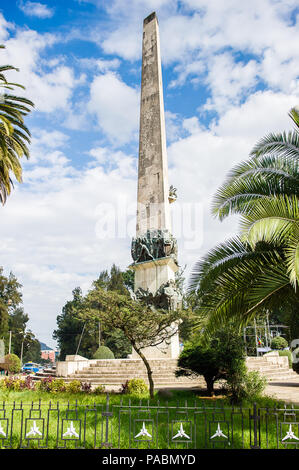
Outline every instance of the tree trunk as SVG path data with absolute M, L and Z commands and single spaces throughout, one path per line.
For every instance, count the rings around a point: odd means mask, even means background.
M 147 370 L 148 379 L 149 383 L 149 388 L 150 396 L 153 400 L 154 396 L 154 384 L 152 376 L 153 373 L 149 363 L 145 356 L 144 355 L 139 348 L 136 347 L 135 343 L 131 343 L 133 347 L 144 363 Z
M 214 387 L 213 389 L 214 383 L 214 379 L 212 377 L 208 376 L 204 376 L 206 382 L 207 388 L 207 389 L 209 396 L 213 397 L 215 396 L 214 391 Z

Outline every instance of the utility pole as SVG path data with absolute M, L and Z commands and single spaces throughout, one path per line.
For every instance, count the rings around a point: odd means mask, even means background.
M 99 321 L 98 325 L 99 329 L 99 348 L 101 345 L 101 325 Z
M 10 331 L 9 334 L 9 354 L 11 354 L 11 343 L 12 335 L 12 331 Z
M 21 353 L 20 357 L 21 365 L 22 367 L 23 353 L 23 349 L 24 341 L 23 339 L 21 346 Z
M 85 322 L 81 333 L 81 334 L 77 348 L 76 353 L 77 356 L 79 349 L 81 342 L 83 334 L 85 327 Z

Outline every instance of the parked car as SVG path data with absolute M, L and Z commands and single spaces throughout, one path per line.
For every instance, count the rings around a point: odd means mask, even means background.
M 40 365 L 32 362 L 28 362 L 30 363 L 25 363 L 22 368 L 22 371 L 28 373 L 34 373 L 39 371 L 40 369 Z

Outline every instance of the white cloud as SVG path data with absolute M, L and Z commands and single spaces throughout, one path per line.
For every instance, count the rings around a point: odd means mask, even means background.
M 218 122 L 211 125 L 211 129 L 204 129 L 196 116 L 183 120 L 183 127 L 191 134 L 173 143 L 168 147 L 169 168 L 169 182 L 178 189 L 178 199 L 176 204 L 183 206 L 190 203 L 194 210 L 199 203 L 203 214 L 194 225 L 194 240 L 197 242 L 190 245 L 186 237 L 179 236 L 179 258 L 182 265 L 187 264 L 187 278 L 194 263 L 212 247 L 237 233 L 239 221 L 238 216 L 230 217 L 221 223 L 211 215 L 211 205 L 214 194 L 222 183 L 233 166 L 247 159 L 251 150 L 256 142 L 269 132 L 286 131 L 292 128 L 292 123 L 288 115 L 288 110 L 298 102 L 298 96 L 266 91 L 253 94 L 241 105 L 232 106 L 220 117 Z M 173 210 L 177 210 L 174 203 Z
M 15 36 L 9 37 L 5 42 L 6 48 L 1 52 L 3 63 L 7 63 L 15 66 L 19 68 L 21 72 L 11 71 L 7 72 L 7 77 L 12 81 L 19 82 L 26 87 L 26 91 L 22 93 L 34 102 L 36 111 L 47 112 L 45 113 L 56 111 L 57 109 L 68 111 L 70 108 L 69 102 L 74 88 L 84 80 L 84 76 L 75 78 L 73 69 L 63 64 L 63 57 L 58 56 L 54 62 L 49 62 L 44 59 L 47 49 L 59 41 L 58 37 L 52 34 L 40 34 L 32 30 L 23 30 L 17 29 Z
M 50 8 L 46 5 L 38 2 L 25 1 L 20 1 L 19 3 L 19 7 L 23 12 L 25 15 L 30 16 L 34 16 L 42 19 L 47 18 L 51 18 L 54 14 L 54 9 Z
M 32 134 L 31 147 L 31 151 L 33 147 L 48 148 L 58 148 L 66 146 L 69 139 L 69 136 L 62 132 L 57 130 L 47 131 L 43 129 L 34 128 L 30 130 Z
M 227 109 L 228 106 L 239 103 L 244 96 L 247 96 L 257 83 L 258 65 L 255 61 L 252 60 L 245 64 L 239 62 L 235 63 L 234 59 L 231 54 L 227 53 L 212 56 L 208 64 L 208 74 L 204 81 L 209 89 L 211 90 L 212 96 L 203 107 L 204 110 L 215 110 L 219 113 Z
M 115 262 L 124 269 L 130 262 L 130 240 L 126 233 L 111 232 L 108 239 L 97 238 L 96 225 L 102 221 L 99 210 L 105 203 L 115 214 L 113 229 L 117 230 L 117 212 L 121 204 L 125 204 L 125 209 L 132 204 L 130 216 L 135 223 L 136 159 L 122 152 L 109 152 L 109 149 L 97 149 L 91 152 L 94 156 L 100 155 L 100 150 L 105 154 L 104 162 L 109 162 L 110 168 L 99 166 L 77 170 L 73 168 L 67 155 L 60 151 L 50 148 L 50 152 L 45 151 L 34 166 L 30 161 L 24 163 L 24 185 L 17 185 L 6 206 L 2 208 L 1 238 L 2 264 L 10 267 L 24 287 L 24 306 L 30 317 L 30 326 L 40 339 L 44 338 L 51 341 L 52 332 L 56 325 L 56 318 L 65 302 L 71 297 L 71 291 L 77 286 L 88 288 L 101 270 L 108 268 Z M 51 147 L 53 132 L 48 135 L 42 134 L 43 142 Z M 58 133 L 60 140 L 59 145 L 65 138 Z M 45 162 L 48 166 L 40 166 Z
M 134 2 L 129 12 L 123 2 L 116 0 L 105 4 L 108 13 L 116 20 L 114 29 L 105 34 L 101 46 L 107 54 L 115 54 L 127 60 L 138 60 L 141 55 L 141 36 L 142 20 L 149 12 L 148 8 L 156 10 L 160 23 L 162 62 L 167 65 L 175 64 L 174 70 L 177 74 L 170 84 L 171 87 L 182 85 L 188 80 L 195 84 L 202 83 L 210 88 L 211 96 L 206 105 L 206 109 L 213 109 L 222 112 L 226 106 L 243 101 L 257 84 L 272 87 L 285 93 L 294 93 L 298 89 L 299 59 L 299 50 L 297 46 L 299 39 L 298 29 L 291 16 L 297 5 L 296 1 L 253 0 L 247 3 L 231 0 L 224 2 L 220 0 L 184 0 L 178 9 L 178 2 L 152 2 L 148 1 Z M 189 10 L 187 15 L 182 5 Z
M 292 128 L 292 124 L 288 114 L 289 110 L 299 102 L 298 95 L 293 94 L 276 93 L 270 90 L 255 92 L 240 106 L 233 107 L 224 113 L 217 126 L 212 126 L 212 129 L 220 135 L 225 136 L 239 136 L 252 142 L 252 145 L 255 144 L 255 140 L 260 138 L 269 132 L 279 132 L 285 129 Z
M 94 78 L 90 88 L 90 100 L 88 104 L 89 111 L 95 114 L 99 125 L 113 144 L 123 144 L 135 137 L 138 130 L 139 100 L 139 94 L 137 90 L 129 86 L 125 83 L 113 72 L 107 72 L 106 74 L 100 75 Z
M 119 59 L 115 58 L 111 60 L 98 59 L 92 58 L 81 58 L 83 59 L 79 59 L 79 62 L 82 67 L 86 69 L 94 69 L 104 73 L 111 70 L 115 70 L 115 69 L 119 68 L 120 64 L 121 63 Z

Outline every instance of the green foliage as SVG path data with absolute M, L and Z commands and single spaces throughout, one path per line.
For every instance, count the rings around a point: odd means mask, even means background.
M 105 387 L 101 385 L 96 388 L 97 389 L 91 390 L 90 384 L 84 383 L 78 380 L 73 380 L 70 382 L 66 382 L 61 378 L 47 377 L 37 381 L 33 381 L 32 377 L 28 376 L 24 379 L 11 376 L 0 380 L 0 389 L 3 391 L 19 391 L 30 390 L 34 392 L 44 392 L 57 395 L 65 393 L 67 394 L 74 395 L 82 393 L 87 394 L 100 394 L 105 392 Z
M 299 300 L 294 295 L 289 298 L 285 299 L 283 304 L 274 305 L 270 312 L 270 318 L 272 324 L 277 324 L 284 325 L 289 327 L 288 334 L 287 338 L 290 343 L 292 339 L 299 338 Z
M 233 374 L 229 373 L 226 379 L 227 380 L 225 388 L 230 398 L 231 403 L 240 403 L 245 400 L 248 402 L 253 402 L 262 396 L 266 386 L 267 382 L 266 378 L 261 376 L 258 371 L 247 371 L 245 364 L 242 364 Z
M 132 347 L 130 343 L 123 332 L 119 329 L 115 328 L 110 330 L 109 335 L 104 334 L 104 345 L 108 347 L 114 354 L 114 358 L 126 358 L 132 351 Z
M 113 353 L 108 347 L 104 346 L 100 346 L 94 354 L 93 357 L 93 359 L 114 359 L 115 357 Z
M 288 347 L 288 343 L 286 339 L 285 338 L 280 336 L 276 336 L 271 342 L 271 349 L 277 350 L 282 350 L 287 347 Z
M 93 389 L 92 393 L 96 395 L 100 395 L 104 393 L 105 393 L 105 386 L 103 385 L 99 385 Z
M 1 93 L 0 108 L 0 202 L 5 203 L 8 195 L 9 195 L 13 186 L 11 172 L 19 183 L 22 181 L 22 168 L 20 162 L 22 155 L 29 159 L 29 151 L 27 145 L 30 141 L 30 133 L 24 122 L 24 118 L 31 110 L 34 105 L 30 100 L 24 97 L 20 97 L 11 92 L 17 87 L 24 88 L 22 85 L 8 82 L 5 76 L 5 72 L 12 70 L 19 71 L 16 67 L 9 65 L 2 65 L 0 68 L 0 90 L 4 92 Z M 5 48 L 1 44 L 1 49 Z
M 12 310 L 9 316 L 9 330 L 12 331 L 12 349 L 15 354 L 21 357 L 22 344 L 23 342 L 23 358 L 22 356 L 23 363 L 31 361 L 34 362 L 39 363 L 41 358 L 41 350 L 39 341 L 35 337 L 35 336 L 30 330 L 26 330 L 27 324 L 29 320 L 29 316 L 23 312 L 25 311 L 20 305 Z
M 9 321 L 9 317 L 13 310 L 17 308 L 22 301 L 22 295 L 20 289 L 22 287 L 15 277 L 11 272 L 8 277 L 3 274 L 3 269 L 4 268 L 0 267 L 0 337 L 5 339 L 6 344 L 8 341 Z
M 20 372 L 21 368 L 21 362 L 19 358 L 14 354 L 6 354 L 8 355 L 4 356 L 4 362 L 6 370 L 8 370 L 8 372 L 12 374 L 16 374 Z
M 66 391 L 69 393 L 78 393 L 82 391 L 82 386 L 80 381 L 78 380 L 72 380 L 72 381 L 66 384 L 65 385 Z
M 299 162 L 299 128 L 295 112 L 290 113 L 295 124 L 295 130 L 287 134 L 270 134 L 261 140 L 252 151 L 250 160 L 240 164 L 231 171 L 226 181 L 216 194 L 213 205 L 213 212 L 221 220 L 231 214 L 239 214 L 241 218 L 241 228 L 240 235 L 217 246 L 198 262 L 192 274 L 189 289 L 198 296 L 198 309 L 210 319 L 205 331 L 207 335 L 232 318 L 238 318 L 241 326 L 246 326 L 263 308 L 270 311 L 278 305 L 282 305 L 286 302 L 292 302 L 298 306 L 299 256 L 299 210 L 298 206 L 299 186 L 298 166 Z
M 181 376 L 202 375 L 206 381 L 208 393 L 213 396 L 214 390 L 214 383 L 221 379 L 226 379 L 230 377 L 232 381 L 239 372 L 241 368 L 245 363 L 244 348 L 243 342 L 241 337 L 231 326 L 224 329 L 220 329 L 207 341 L 203 341 L 203 337 L 199 337 L 195 343 L 191 343 L 184 348 L 178 360 L 178 368 L 176 372 L 176 376 Z
M 75 354 L 81 333 L 82 333 L 84 322 L 76 317 L 77 310 L 81 308 L 83 298 L 81 288 L 75 288 L 72 293 L 73 295 L 73 299 L 65 304 L 62 310 L 62 314 L 57 316 L 57 324 L 58 328 L 53 332 L 53 338 L 57 340 L 60 351 L 59 359 L 62 361 L 65 360 L 66 355 Z M 82 339 L 80 354 L 85 357 L 90 358 L 93 356 L 88 356 L 89 344 L 87 344 L 88 332 L 87 331 Z M 96 344 L 96 338 L 92 341 Z M 95 345 L 93 353 L 96 349 Z
M 245 397 L 250 400 L 253 401 L 261 397 L 264 391 L 267 384 L 267 380 L 265 377 L 261 376 L 259 372 L 257 371 L 250 371 L 246 373 L 245 382 Z
M 81 290 L 78 286 L 73 292 L 73 299 L 67 302 L 62 310 L 62 314 L 57 317 L 57 329 L 53 332 L 53 337 L 58 343 L 60 350 L 60 360 L 65 360 L 66 355 L 75 354 L 84 326 L 84 331 L 78 353 L 86 358 L 91 359 L 99 346 L 99 319 L 95 318 L 86 320 L 79 316 L 78 312 L 82 313 L 87 307 Z M 128 295 L 127 287 L 131 287 L 134 273 L 130 270 L 123 272 L 113 264 L 109 274 L 107 270 L 101 272 L 98 278 L 93 283 L 93 289 L 102 289 L 106 291 L 118 292 L 122 295 Z M 116 358 L 124 358 L 131 353 L 131 345 L 121 330 L 113 327 L 108 327 L 103 321 L 100 326 L 101 328 L 101 342 L 112 350 Z
M 0 385 L 2 390 L 9 390 L 16 391 L 20 391 L 22 387 L 21 386 L 21 380 L 15 377 L 5 377 L 4 379 L 0 381 Z
M 289 367 L 292 368 L 292 352 L 289 350 L 279 350 L 279 356 L 284 357 L 282 356 L 287 356 L 288 358 L 289 363 Z
M 137 379 L 132 379 L 128 381 L 126 385 L 126 389 L 127 393 L 138 396 L 148 395 L 149 391 L 149 389 L 147 385 L 143 379 L 141 379 L 135 378 Z

